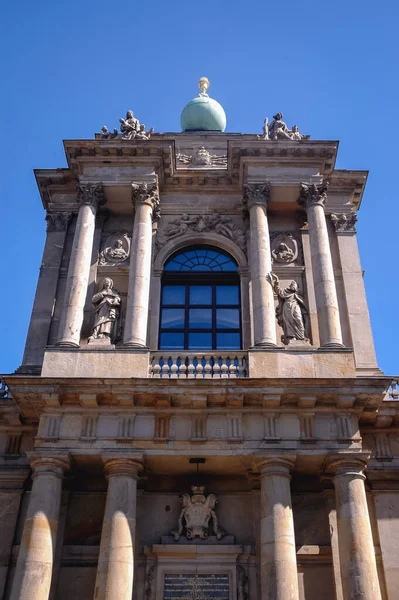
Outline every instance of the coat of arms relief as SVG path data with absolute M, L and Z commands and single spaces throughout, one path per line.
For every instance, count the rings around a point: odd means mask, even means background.
M 179 517 L 177 529 L 173 530 L 172 533 L 177 542 L 185 530 L 185 537 L 190 540 L 196 537 L 205 540 L 208 536 L 208 529 L 211 521 L 214 534 L 219 541 L 225 534 L 219 527 L 218 519 L 215 510 L 217 499 L 215 494 L 204 495 L 205 488 L 202 486 L 191 486 L 192 494 L 185 493 L 181 495 L 182 508 Z

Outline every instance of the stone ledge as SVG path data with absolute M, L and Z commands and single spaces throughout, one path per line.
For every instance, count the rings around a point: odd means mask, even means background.
M 353 350 L 349 348 L 337 349 L 287 349 L 283 348 L 273 349 L 259 349 L 253 348 L 248 351 L 249 378 L 332 378 L 355 377 L 356 373 Z
M 72 348 L 50 348 L 45 351 L 41 377 L 62 377 L 69 378 L 86 377 L 117 378 L 148 378 L 150 354 L 147 349 L 131 348 L 100 349 Z

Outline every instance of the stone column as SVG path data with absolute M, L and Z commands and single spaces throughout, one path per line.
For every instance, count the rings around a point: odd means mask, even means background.
M 46 217 L 47 225 L 47 233 L 36 291 L 22 365 L 27 367 L 41 365 L 45 348 L 48 343 L 48 340 L 55 300 L 60 268 L 68 225 L 71 216 L 70 212 L 60 212 L 56 213 L 48 212 Z
M 261 536 L 260 543 L 261 553 L 260 557 L 261 585 L 261 600 L 298 600 L 299 598 L 295 540 L 290 488 L 290 472 L 294 464 L 294 456 L 275 456 L 271 455 L 259 460 L 258 467 L 260 471 L 261 487 Z
M 31 463 L 33 474 L 33 484 L 27 514 L 24 525 L 10 600 L 48 600 L 50 589 L 61 499 L 63 473 L 69 466 L 69 460 L 67 455 L 56 456 L 51 457 L 34 457 Z
M 318 317 L 321 347 L 343 347 L 337 296 L 326 220 L 324 211 L 324 207 L 327 197 L 326 193 L 327 185 L 320 186 L 301 184 L 301 190 L 298 203 L 306 208 L 309 232 L 312 266 Z
M 159 196 L 156 184 L 134 183 L 132 187 L 132 199 L 135 209 L 134 224 L 132 238 L 127 302 L 124 335 L 124 346 L 142 348 L 147 346 L 147 332 L 151 268 L 152 244 L 152 222 L 153 216 L 159 204 Z
M 131 600 L 133 591 L 134 563 L 134 552 L 136 517 L 136 498 L 138 474 L 142 467 L 142 463 L 139 459 L 127 458 L 109 458 L 104 456 L 105 471 L 108 479 L 108 490 L 102 530 L 100 549 L 95 589 L 94 600 Z
M 29 474 L 29 469 L 28 465 L 13 467 L 9 466 L 4 469 L 4 461 L 0 473 L 0 529 L 1 533 L 0 538 L 0 598 L 8 597 L 5 592 L 6 582 L 10 568 L 13 543 L 23 489 L 24 483 Z
M 90 185 L 79 185 L 78 189 L 77 200 L 79 204 L 79 210 L 69 264 L 65 294 L 59 329 L 57 346 L 66 347 L 79 347 L 81 330 L 83 321 L 84 308 L 87 291 L 91 262 L 96 213 L 99 206 L 104 203 L 102 184 Z
M 249 210 L 250 222 L 250 260 L 254 340 L 254 345 L 258 347 L 276 347 L 276 330 L 274 300 L 273 288 L 269 280 L 271 269 L 271 252 L 267 213 L 267 204 L 270 197 L 270 183 L 264 183 L 245 184 L 244 201 Z
M 340 457 L 336 459 L 330 460 L 328 470 L 334 473 L 333 481 L 335 487 L 338 530 L 338 539 L 343 596 L 344 600 L 352 600 L 358 598 L 362 600 L 381 600 L 381 594 L 380 590 L 373 542 L 364 483 L 365 477 L 363 472 L 366 460 L 356 457 Z

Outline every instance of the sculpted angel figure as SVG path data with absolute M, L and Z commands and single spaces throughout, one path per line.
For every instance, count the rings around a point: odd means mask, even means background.
M 119 331 L 119 325 L 121 298 L 119 294 L 113 287 L 113 280 L 109 278 L 104 278 L 101 290 L 93 296 L 92 300 L 95 316 L 95 321 L 92 334 L 89 339 L 89 342 L 98 339 L 108 338 L 113 343 L 117 340 Z
M 189 229 L 190 225 L 194 225 L 197 221 L 198 217 L 191 218 L 187 213 L 183 213 L 181 217 L 182 218 L 171 220 L 166 230 L 164 235 L 169 239 L 183 235 Z
M 295 281 L 291 281 L 290 285 L 283 289 L 280 286 L 278 276 L 271 272 L 269 281 L 270 281 L 278 298 L 278 305 L 276 309 L 276 315 L 278 323 L 282 328 L 284 333 L 281 339 L 285 345 L 289 344 L 290 340 L 307 340 L 308 312 L 304 301 L 298 293 L 298 285 Z

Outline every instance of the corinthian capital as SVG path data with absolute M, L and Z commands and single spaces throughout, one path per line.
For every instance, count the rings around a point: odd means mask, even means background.
M 132 201 L 134 208 L 141 204 L 146 204 L 150 205 L 153 210 L 153 216 L 158 219 L 160 215 L 159 206 L 159 196 L 158 187 L 156 183 L 151 183 L 142 182 L 138 183 L 132 183 Z
M 271 190 L 271 186 L 269 180 L 264 182 L 254 183 L 248 183 L 244 185 L 244 204 L 249 208 L 254 205 L 258 204 L 266 207 L 270 199 Z
M 318 187 L 316 184 L 309 184 L 301 183 L 301 187 L 300 194 L 298 201 L 300 205 L 305 207 L 306 209 L 313 205 L 320 205 L 324 207 L 327 197 L 326 191 L 328 187 L 328 183 L 324 183 Z
M 102 183 L 98 183 L 94 184 L 79 184 L 77 188 L 78 191 L 77 196 L 77 201 L 79 206 L 86 205 L 92 206 L 97 209 L 102 205 L 105 204 L 105 199 L 103 193 L 103 188 Z
M 47 232 L 59 232 L 66 231 L 71 216 L 71 212 L 58 212 L 56 213 L 47 213 L 46 217 L 47 225 Z

